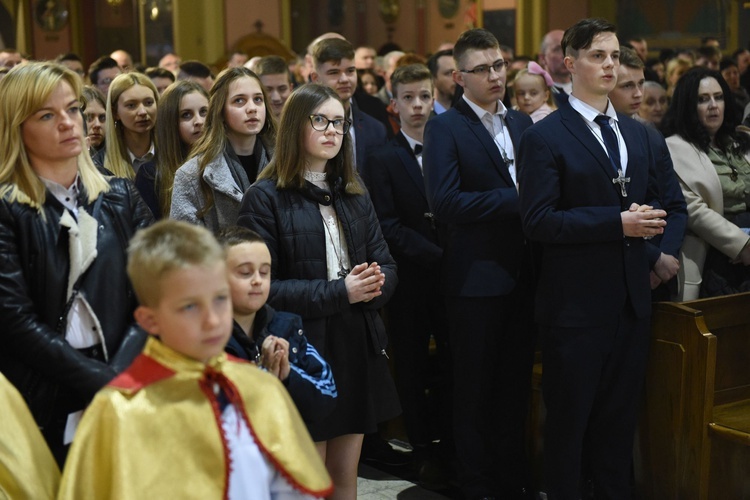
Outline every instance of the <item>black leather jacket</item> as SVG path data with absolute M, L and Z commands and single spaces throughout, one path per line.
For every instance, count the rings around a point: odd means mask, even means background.
M 269 302 L 276 309 L 295 313 L 302 316 L 308 340 L 325 357 L 325 333 L 328 319 L 335 316 L 361 315 L 374 351 L 384 354 L 387 343 L 385 328 L 377 310 L 388 301 L 397 284 L 396 265 L 385 242 L 369 195 L 349 195 L 344 193 L 339 180 L 330 192 L 321 189 L 308 182 L 302 190 L 291 189 L 277 190 L 274 180 L 264 179 L 252 185 L 244 195 L 237 224 L 257 231 L 266 241 L 272 257 L 272 281 Z M 326 236 L 319 205 L 333 205 L 342 225 L 352 266 L 365 262 L 377 262 L 386 276 L 382 295 L 366 303 L 349 304 L 344 279 L 327 281 Z
M 21 392 L 41 428 L 51 416 L 58 394 L 63 391 L 86 403 L 137 355 L 142 345 L 142 338 L 124 344 L 129 327 L 132 323 L 136 300 L 126 274 L 126 250 L 129 240 L 136 230 L 151 223 L 152 215 L 131 182 L 117 178 L 109 178 L 111 189 L 90 204 L 83 189 L 79 201 L 79 210 L 85 210 L 98 221 L 97 256 L 80 281 L 80 291 L 93 309 L 101 325 L 109 359 L 108 364 L 86 357 L 68 344 L 59 330 L 65 313 L 69 268 L 68 230 L 58 224 L 65 208 L 48 192 L 43 209 L 44 218 L 35 208 L 25 204 L 0 199 L 0 335 L 0 370 Z

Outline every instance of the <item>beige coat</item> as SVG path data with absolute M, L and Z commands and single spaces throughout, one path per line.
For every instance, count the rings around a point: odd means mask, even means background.
M 688 214 L 687 231 L 680 254 L 680 270 L 678 274 L 678 300 L 684 301 L 698 298 L 701 284 L 703 267 L 709 246 L 715 248 L 730 258 L 736 258 L 750 238 L 738 227 L 724 218 L 723 196 L 718 175 L 707 154 L 675 134 L 666 140 L 687 206 Z

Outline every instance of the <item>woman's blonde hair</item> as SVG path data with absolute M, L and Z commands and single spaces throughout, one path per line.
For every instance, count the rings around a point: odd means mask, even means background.
M 153 82 L 144 74 L 136 72 L 119 74 L 112 82 L 109 89 L 106 106 L 106 122 L 105 126 L 106 148 L 104 167 L 110 171 L 116 176 L 130 179 L 134 178 L 135 173 L 131 164 L 124 138 L 123 124 L 118 125 L 115 119 L 118 101 L 122 93 L 134 86 L 141 85 L 149 88 L 153 93 L 155 102 L 158 108 L 159 94 Z M 155 145 L 155 127 L 150 130 L 151 140 Z
M 80 101 L 82 83 L 78 75 L 60 64 L 49 62 L 30 62 L 14 67 L 0 82 L 0 162 L 0 197 L 6 197 L 11 202 L 24 203 L 41 210 L 46 198 L 46 187 L 34 171 L 28 156 L 22 135 L 22 128 L 25 121 L 42 107 L 56 88 L 65 81 Z M 77 162 L 80 178 L 86 190 L 89 202 L 95 200 L 100 194 L 109 190 L 109 184 L 105 177 L 96 169 L 86 148 L 82 147 Z M 81 115 L 81 145 L 85 144 L 83 133 L 83 118 Z
M 257 75 L 249 69 L 242 67 L 224 69 L 218 76 L 209 93 L 209 105 L 202 136 L 194 145 L 191 151 L 190 157 L 197 157 L 198 163 L 198 175 L 203 196 L 206 201 L 205 206 L 200 209 L 198 214 L 202 217 L 212 208 L 214 203 L 212 190 L 203 179 L 203 174 L 208 164 L 224 153 L 228 141 L 227 134 L 227 127 L 224 115 L 224 111 L 229 95 L 229 87 L 232 82 L 240 78 L 247 77 L 254 79 L 258 84 L 263 95 L 265 110 L 265 122 L 256 139 L 261 141 L 268 152 L 272 150 L 276 136 L 277 128 L 275 119 L 269 105 L 269 100 L 265 88 Z
M 300 189 L 305 186 L 306 155 L 304 145 L 305 131 L 310 124 L 310 116 L 330 98 L 342 102 L 334 90 L 322 85 L 309 83 L 295 90 L 288 99 L 282 111 L 274 156 L 269 164 L 259 175 L 258 179 L 265 178 L 274 179 L 278 189 Z M 365 191 L 355 171 L 352 147 L 349 133 L 343 135 L 341 149 L 335 157 L 328 160 L 325 168 L 328 180 L 331 186 L 340 178 L 346 194 L 363 194 Z

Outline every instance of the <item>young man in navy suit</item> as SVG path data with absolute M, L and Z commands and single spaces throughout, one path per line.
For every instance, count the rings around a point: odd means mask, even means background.
M 404 415 L 405 428 L 411 445 L 423 458 L 432 458 L 431 442 L 438 436 L 442 441 L 448 437 L 443 431 L 448 412 L 431 413 L 425 393 L 428 388 L 428 361 L 430 337 L 434 336 L 438 348 L 439 366 L 446 369 L 447 350 L 445 307 L 438 290 L 440 265 L 442 254 L 435 223 L 427 202 L 422 172 L 423 164 L 423 132 L 433 108 L 433 84 L 430 70 L 420 63 L 397 68 L 391 77 L 394 109 L 400 118 L 401 128 L 395 138 L 369 158 L 369 190 L 385 238 L 398 265 L 399 286 L 386 307 L 388 315 L 389 337 L 393 351 L 397 383 Z M 447 385 L 447 372 L 441 375 L 443 385 Z M 440 396 L 445 399 L 447 387 L 443 387 Z
M 430 120 L 426 125 L 423 163 L 427 198 L 438 223 L 447 227 L 440 276 L 440 292 L 445 297 L 454 382 L 453 427 L 462 493 L 467 498 L 525 498 L 527 478 L 524 439 L 534 344 L 529 295 L 531 280 L 527 272 L 529 255 L 522 232 L 516 184 L 516 148 L 522 132 L 531 125 L 531 118 L 503 106 L 507 63 L 503 59 L 496 38 L 486 29 L 472 29 L 463 33 L 454 45 L 455 81 L 465 91 L 454 107 Z
M 366 159 L 369 154 L 386 143 L 387 139 L 386 129 L 384 125 L 365 113 L 360 111 L 352 97 L 357 87 L 357 75 L 354 63 L 354 47 L 346 40 L 338 38 L 327 38 L 317 42 L 312 49 L 313 64 L 314 68 L 311 77 L 312 81 L 329 87 L 336 91 L 344 106 L 347 117 L 352 123 L 349 133 L 355 148 L 355 162 L 360 175 L 366 177 Z
M 645 127 L 629 117 L 616 113 L 607 96 L 616 86 L 620 49 L 614 26 L 602 19 L 583 19 L 566 31 L 562 42 L 566 66 L 572 75 L 573 89 L 568 102 L 526 131 L 519 145 L 520 207 L 525 235 L 543 246 L 535 313 L 543 340 L 543 394 L 547 411 L 544 442 L 546 488 L 549 500 L 580 498 L 581 464 L 593 482 L 595 498 L 632 499 L 631 477 L 633 439 L 648 350 L 651 303 L 646 239 L 663 233 L 665 212 L 644 204 L 657 195 L 648 173 L 655 168 L 655 160 Z

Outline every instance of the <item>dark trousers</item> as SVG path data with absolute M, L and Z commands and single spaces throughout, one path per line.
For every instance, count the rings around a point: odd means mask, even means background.
M 637 319 L 628 304 L 622 313 L 607 326 L 581 328 L 539 327 L 543 338 L 543 395 L 547 412 L 544 436 L 545 482 L 549 500 L 579 499 L 582 463 L 585 467 L 587 478 L 593 480 L 595 498 L 632 499 L 632 450 L 638 410 L 646 368 L 649 339 L 649 318 Z
M 453 399 L 454 439 L 458 463 L 458 474 L 462 492 L 466 498 L 479 498 L 485 496 L 508 498 L 507 493 L 527 485 L 528 474 L 524 443 L 534 345 L 534 331 L 530 321 L 530 301 L 527 295 L 515 292 L 508 296 L 474 298 L 462 297 L 447 297 L 450 347 L 453 358 L 453 374 L 454 384 Z
M 410 443 L 414 446 L 427 446 L 436 438 L 443 440 L 449 431 L 450 407 L 445 408 L 449 400 L 449 367 L 450 363 L 445 308 L 442 296 L 438 295 L 436 281 L 430 289 L 430 281 L 408 273 L 402 273 L 399 267 L 399 285 L 387 305 L 389 341 L 393 351 L 397 387 L 403 411 L 404 424 Z M 430 370 L 429 348 L 431 335 L 435 339 L 437 350 L 436 370 Z M 428 400 L 426 393 L 427 388 L 435 389 L 437 399 Z M 439 409 L 430 411 L 433 402 Z M 432 381 L 435 385 L 430 387 Z

